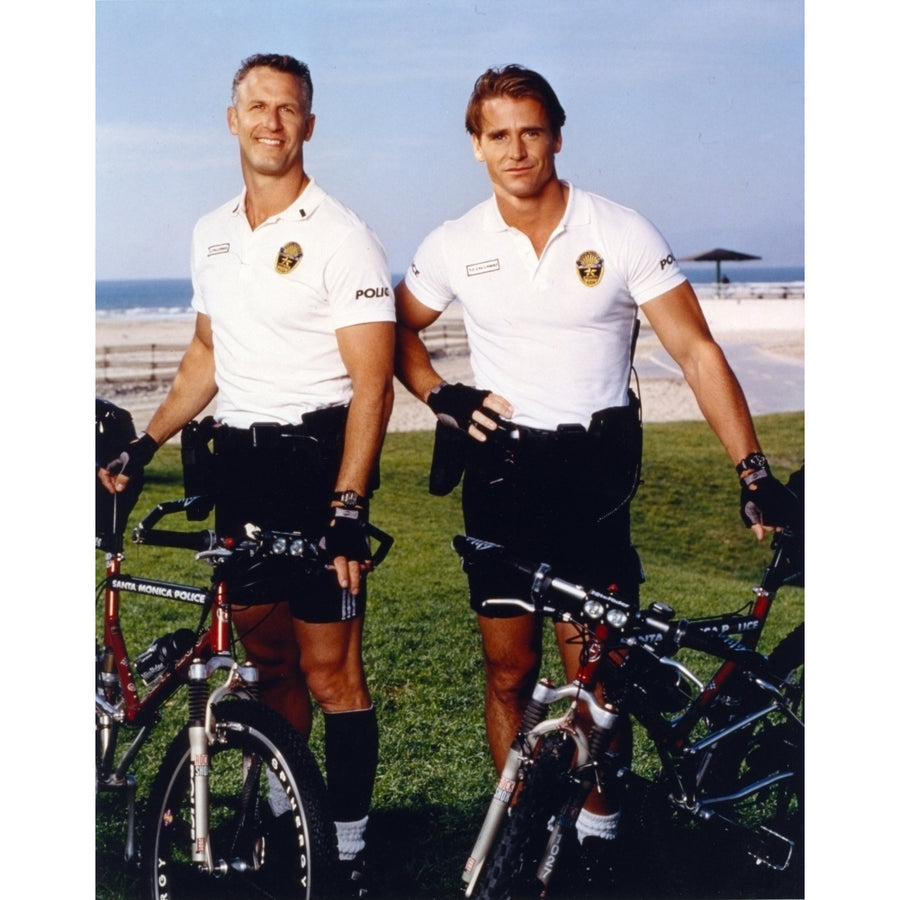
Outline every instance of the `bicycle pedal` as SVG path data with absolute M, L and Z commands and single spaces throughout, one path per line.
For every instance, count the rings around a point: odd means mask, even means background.
M 754 834 L 753 838 L 748 847 L 748 852 L 754 859 L 758 865 L 762 865 L 780 872 L 786 870 L 791 861 L 794 848 L 794 842 L 788 838 L 763 826 L 761 832 Z

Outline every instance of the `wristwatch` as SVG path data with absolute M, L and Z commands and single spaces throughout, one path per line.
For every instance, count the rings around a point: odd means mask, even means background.
M 762 452 L 757 451 L 751 454 L 739 462 L 735 467 L 737 473 L 740 477 L 746 472 L 760 471 L 768 468 L 768 460 Z
M 334 501 L 339 501 L 346 508 L 351 509 L 362 508 L 365 504 L 362 502 L 365 498 L 361 496 L 356 492 L 352 490 L 334 492 L 332 499 Z

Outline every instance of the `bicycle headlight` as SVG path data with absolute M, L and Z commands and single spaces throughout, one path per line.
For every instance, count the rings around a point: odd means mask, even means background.
M 584 602 L 583 609 L 585 615 L 592 619 L 597 619 L 601 618 L 604 612 L 604 606 L 600 600 L 594 598 L 590 598 Z
M 623 628 L 628 623 L 628 614 L 626 611 L 617 609 L 610 609 L 607 614 L 606 620 L 611 627 L 619 629 Z

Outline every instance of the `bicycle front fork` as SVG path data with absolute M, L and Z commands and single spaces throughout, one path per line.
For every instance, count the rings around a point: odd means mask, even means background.
M 583 774 L 565 806 L 556 819 L 541 868 L 549 881 L 561 846 L 590 790 L 596 783 L 596 775 L 591 762 L 598 759 L 607 746 L 617 715 L 602 706 L 578 684 L 556 687 L 547 681 L 540 681 L 536 686 L 523 716 L 518 735 L 507 756 L 481 829 L 464 868 L 462 879 L 466 887 L 465 896 L 470 897 L 508 809 L 520 777 L 522 762 L 531 751 L 529 740 L 562 728 L 572 735 L 577 748 L 575 765 Z M 587 741 L 579 729 L 571 724 L 575 704 L 579 699 L 587 704 L 593 723 L 590 737 Z M 545 719 L 551 704 L 563 699 L 570 699 L 573 705 L 564 717 L 556 719 Z
M 485 818 L 478 836 L 464 868 L 462 879 L 468 887 L 464 896 L 469 897 L 474 889 L 479 874 L 508 808 L 518 780 L 520 768 L 526 748 L 524 744 L 527 735 L 546 715 L 549 705 L 536 696 L 537 689 L 526 707 L 519 733 L 508 753 Z
M 590 733 L 589 744 L 589 762 L 580 768 L 577 774 L 573 773 L 573 785 L 569 795 L 554 818 L 543 854 L 536 869 L 535 876 L 544 886 L 548 887 L 561 857 L 564 846 L 572 844 L 571 837 L 575 834 L 577 818 L 591 791 L 600 787 L 601 783 L 599 774 L 596 767 L 609 745 L 611 737 L 611 729 L 594 727 Z
M 206 664 L 195 661 L 189 669 L 189 721 L 188 726 L 190 758 L 192 837 L 192 860 L 205 866 L 208 870 L 212 870 L 212 861 L 209 845 L 209 743 L 206 728 L 206 715 L 209 698 L 209 687 Z
M 197 661 L 189 667 L 188 728 L 191 788 L 191 859 L 205 870 L 212 872 L 215 868 L 209 839 L 210 805 L 209 777 L 210 773 L 210 745 L 216 742 L 216 724 L 212 709 L 214 704 L 227 693 L 242 691 L 255 698 L 259 671 L 252 665 L 238 666 L 230 658 L 214 657 L 209 664 Z M 210 694 L 209 678 L 211 673 L 224 665 L 231 665 L 232 671 L 227 683 Z

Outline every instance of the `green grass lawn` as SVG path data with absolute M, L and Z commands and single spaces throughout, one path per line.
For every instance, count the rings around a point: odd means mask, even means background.
M 459 875 L 482 818 L 494 779 L 482 727 L 482 674 L 477 624 L 467 605 L 465 579 L 449 540 L 463 530 L 458 491 L 441 499 L 427 493 L 431 433 L 389 434 L 382 459 L 382 486 L 373 505 L 373 521 L 397 540 L 391 554 L 371 579 L 365 653 L 369 682 L 379 715 L 381 751 L 369 836 L 384 896 L 403 898 L 459 897 Z M 663 600 L 685 616 L 726 612 L 745 605 L 769 558 L 768 542 L 757 544 L 738 518 L 738 481 L 724 452 L 704 422 L 645 425 L 643 484 L 633 504 L 633 535 L 647 574 L 641 601 Z M 116 797 L 104 795 L 97 800 L 97 898 L 137 897 L 135 872 L 121 862 L 124 814 Z M 196 607 L 127 595 L 124 604 L 124 630 L 132 658 L 161 633 L 196 624 Z M 803 461 L 804 415 L 798 413 L 758 417 L 757 430 L 776 475 L 784 480 Z M 127 545 L 125 572 L 201 585 L 208 582 L 208 569 L 188 552 Z M 148 469 L 146 486 L 134 517 L 182 492 L 177 448 L 164 447 Z M 167 743 L 183 720 L 179 693 L 135 765 L 142 805 Z M 786 588 L 776 604 L 760 649 L 768 650 L 803 617 L 803 590 Z M 321 726 L 317 721 L 311 743 L 315 753 L 321 754 Z M 548 651 L 544 673 L 559 677 L 556 662 Z M 97 554 L 98 581 L 104 560 Z M 722 895 L 742 896 L 736 887 Z M 638 761 L 647 755 L 638 742 Z M 103 608 L 96 606 L 98 626 Z

